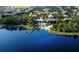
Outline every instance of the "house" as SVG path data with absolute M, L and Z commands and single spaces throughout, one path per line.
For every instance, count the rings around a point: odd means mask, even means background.
M 64 21 L 66 20 L 70 20 L 72 19 L 68 16 L 70 15 L 64 14 L 63 13 Z
M 44 8 L 43 11 L 49 11 L 49 8 Z
M 51 12 L 48 16 L 48 19 L 52 19 L 53 17 L 52 13 Z
M 63 14 L 64 19 L 65 18 L 68 18 L 69 16 L 65 14 Z
M 58 13 L 59 12 L 56 11 L 52 12 L 53 15 L 58 14 Z
M 68 12 L 66 10 L 62 10 L 62 14 L 66 14 Z
M 48 16 L 48 21 L 47 19 L 48 22 L 53 21 L 59 20 L 58 19 L 57 15 L 54 16 L 54 14 L 53 16 L 51 12 Z
M 38 15 L 36 14 L 32 14 L 33 19 L 34 18 L 37 18 Z
M 71 20 L 71 18 L 64 18 L 64 21 L 69 20 Z
M 43 22 L 44 20 L 42 16 L 38 19 L 36 20 L 39 22 Z
M 79 12 L 78 11 L 76 15 L 79 16 Z

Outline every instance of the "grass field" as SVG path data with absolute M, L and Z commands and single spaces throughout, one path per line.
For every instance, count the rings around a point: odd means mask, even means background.
M 32 6 L 15 6 L 15 8 L 30 8 Z
M 48 33 L 61 35 L 79 35 L 79 32 L 70 32 L 72 33 L 65 32 L 61 32 L 50 30 L 48 30 Z

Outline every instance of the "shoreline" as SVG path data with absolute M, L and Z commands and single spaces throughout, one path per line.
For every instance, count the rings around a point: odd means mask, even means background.
M 42 28 L 39 29 L 41 29 L 49 31 L 47 32 L 51 34 L 63 35 L 67 35 L 71 36 L 78 35 L 79 37 L 79 32 L 73 32 L 69 33 L 65 32 L 61 32 L 48 29 L 51 27 L 49 25 L 48 27 L 44 28 L 46 27 Z M 34 29 L 34 26 L 26 25 L 14 25 L 17 26 L 21 26 L 30 30 Z M 0 26 L 6 26 L 1 24 L 0 24 Z
M 61 32 L 50 30 L 48 30 L 48 33 L 52 34 L 63 35 L 67 35 L 71 36 L 78 35 L 79 37 L 79 32 L 77 33 L 73 32 L 69 33 L 65 32 Z

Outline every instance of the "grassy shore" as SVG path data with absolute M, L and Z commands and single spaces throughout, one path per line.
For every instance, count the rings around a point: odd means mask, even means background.
M 70 32 L 72 33 L 65 32 L 61 32 L 50 30 L 48 30 L 48 33 L 61 35 L 79 35 L 79 32 Z
M 18 25 L 21 26 L 26 29 L 31 30 L 35 27 L 31 25 Z

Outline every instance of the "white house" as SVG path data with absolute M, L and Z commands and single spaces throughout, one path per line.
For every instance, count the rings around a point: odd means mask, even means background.
M 33 14 L 32 17 L 36 18 L 38 15 L 37 14 Z
M 52 19 L 53 17 L 52 13 L 51 12 L 48 16 L 48 19 Z
M 69 20 L 71 20 L 71 18 L 64 18 L 64 21 Z
M 46 21 L 52 21 L 53 20 L 53 16 L 51 12 L 48 16 L 48 20 Z
M 64 13 L 63 17 L 68 18 L 69 16 L 65 14 Z

